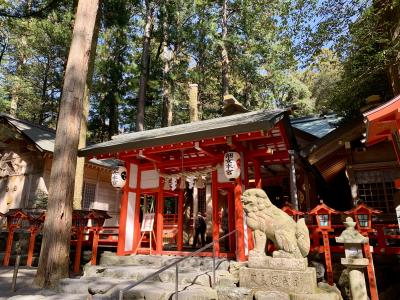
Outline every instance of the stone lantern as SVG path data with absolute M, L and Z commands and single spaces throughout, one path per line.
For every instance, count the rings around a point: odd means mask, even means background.
M 103 228 L 103 227 L 105 220 L 111 218 L 107 213 L 107 212 L 99 210 L 92 210 L 88 213 L 87 218 L 92 221 L 91 222 L 91 226 L 89 229 L 89 231 L 93 232 L 92 253 L 91 264 L 95 266 L 97 259 L 97 251 L 99 239 L 100 232 Z
M 362 269 L 367 267 L 369 264 L 369 260 L 363 257 L 362 245 L 369 243 L 369 238 L 362 235 L 355 229 L 356 224 L 351 217 L 347 217 L 344 223 L 346 228 L 339 237 L 336 237 L 336 242 L 340 243 L 344 243 L 345 253 L 345 258 L 341 258 L 341 263 L 348 268 L 349 272 L 349 276 L 351 297 L 352 300 L 367 300 L 368 298 L 365 279 Z
M 3 264 L 4 266 L 8 266 L 12 248 L 13 238 L 16 229 L 20 227 L 23 220 L 28 219 L 28 215 L 21 210 L 19 209 L 10 209 L 5 215 L 7 218 L 8 234 L 6 247 L 5 254 L 3 260 Z
M 329 233 L 335 231 L 332 227 L 332 215 L 340 214 L 340 212 L 334 209 L 329 207 L 321 200 L 319 205 L 313 208 L 309 213 L 310 216 L 314 215 L 316 220 L 317 224 L 316 232 L 321 232 L 323 239 L 323 250 L 325 258 L 326 270 L 327 276 L 327 280 L 330 285 L 333 285 L 333 274 L 331 258 L 329 239 Z
M 376 232 L 376 230 L 372 228 L 372 216 L 378 214 L 382 213 L 382 211 L 368 207 L 368 206 L 362 203 L 351 210 L 345 212 L 345 214 L 353 216 L 355 220 L 356 226 L 362 235 L 367 236 L 372 232 Z M 369 242 L 363 244 L 363 249 L 366 257 L 369 261 L 367 268 L 368 278 L 370 290 L 371 300 L 378 300 L 378 294 L 376 284 L 375 274 L 373 264 L 373 259 L 371 251 Z

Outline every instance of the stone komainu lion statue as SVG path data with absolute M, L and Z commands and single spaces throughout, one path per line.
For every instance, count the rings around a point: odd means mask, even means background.
M 267 195 L 262 189 L 250 189 L 245 191 L 242 197 L 243 207 L 247 217 L 247 226 L 253 230 L 255 246 L 254 250 L 260 254 L 265 255 L 265 250 L 267 239 L 271 240 L 277 249 L 273 254 L 273 257 L 296 258 L 306 257 L 310 249 L 310 243 L 309 232 L 304 220 L 305 219 L 301 219 L 296 222 L 286 213 L 272 204 Z

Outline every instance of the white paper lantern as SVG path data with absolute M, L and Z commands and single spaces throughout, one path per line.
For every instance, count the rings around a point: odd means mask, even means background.
M 240 154 L 236 152 L 226 152 L 224 156 L 224 173 L 227 178 L 231 180 L 238 178 L 240 176 L 241 168 L 240 158 Z
M 127 174 L 127 169 L 121 165 L 113 170 L 111 177 L 111 183 L 113 187 L 118 188 L 122 188 L 125 186 L 126 182 Z

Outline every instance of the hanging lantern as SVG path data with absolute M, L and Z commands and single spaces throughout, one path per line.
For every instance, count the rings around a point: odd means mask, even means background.
M 122 188 L 126 185 L 127 170 L 125 167 L 121 166 L 119 166 L 113 170 L 111 177 L 111 183 L 113 187 L 118 188 Z
M 231 180 L 238 178 L 240 175 L 241 169 L 240 171 L 241 166 L 240 159 L 240 154 L 236 152 L 226 152 L 224 156 L 224 173 L 227 178 Z

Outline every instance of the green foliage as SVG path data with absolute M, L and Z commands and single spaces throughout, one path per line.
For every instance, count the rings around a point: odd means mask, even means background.
M 145 129 L 161 126 L 163 79 L 163 39 L 165 35 L 163 24 L 167 21 L 167 48 L 172 54 L 169 62 L 170 70 L 166 75 L 173 107 L 173 124 L 187 123 L 189 118 L 187 93 L 189 83 L 197 83 L 199 87 L 199 106 L 200 120 L 219 116 L 222 112 L 221 89 L 222 45 L 226 45 L 229 61 L 229 91 L 248 109 L 296 108 L 292 112 L 298 116 L 333 111 L 350 116 L 357 114 L 366 97 L 372 94 L 380 94 L 387 100 L 390 96 L 386 71 L 396 57 L 399 45 L 393 42 L 388 34 L 394 21 L 390 17 L 399 5 L 395 0 L 382 1 L 380 8 L 372 7 L 377 1 L 299 0 L 228 0 L 227 37 L 222 41 L 221 1 L 198 0 L 194 1 L 170 0 L 163 2 L 153 2 L 155 10 L 151 39 L 149 73 L 145 106 Z M 73 1 L 59 1 L 56 8 L 52 0 L 32 1 L 0 1 L 0 110 L 8 112 L 13 101 L 18 99 L 17 116 L 54 127 L 56 123 L 64 70 L 71 34 L 71 24 L 73 20 Z M 131 131 L 135 129 L 145 14 L 145 0 L 103 0 L 100 28 L 90 101 L 89 136 L 93 141 L 103 141 L 122 131 Z
M 2 91 L 0 95 L 2 104 L 14 98 L 18 100 L 17 117 L 54 127 L 56 126 L 58 103 L 60 98 L 64 67 L 71 35 L 72 7 L 64 7 L 55 12 L 49 13 L 45 19 L 10 19 L 5 22 L 9 42 L 3 63 L 0 67 L 0 74 Z

